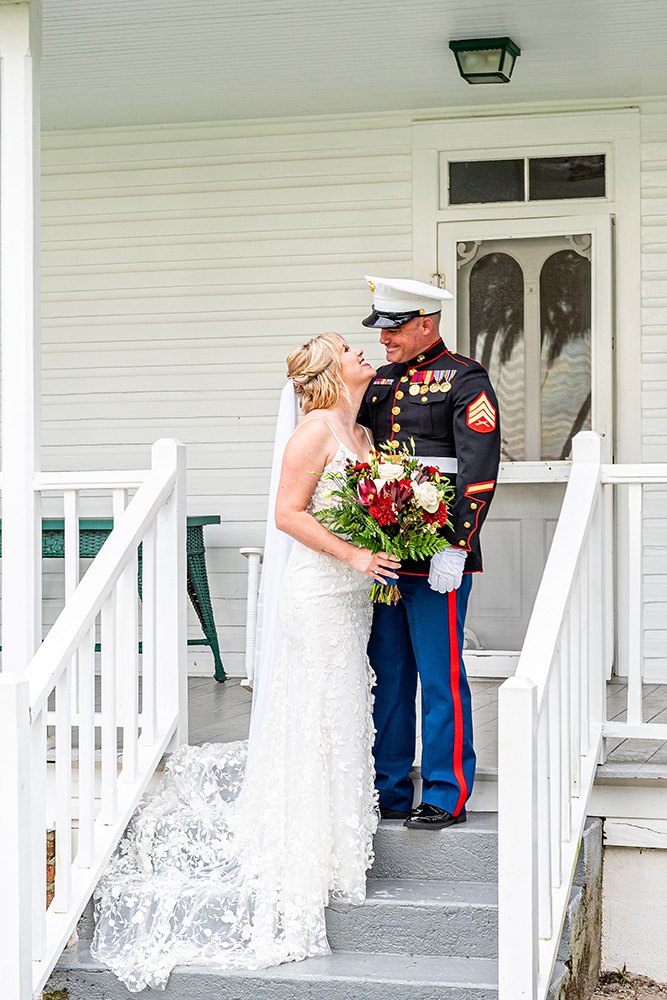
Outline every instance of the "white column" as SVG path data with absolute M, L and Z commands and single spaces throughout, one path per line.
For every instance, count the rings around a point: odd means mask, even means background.
M 41 639 L 41 498 L 34 490 L 34 473 L 40 470 L 40 284 L 39 273 L 40 187 L 39 67 L 41 27 L 41 5 L 35 0 L 30 3 L 0 3 L 0 320 L 2 340 L 2 553 L 3 671 L 22 675 Z

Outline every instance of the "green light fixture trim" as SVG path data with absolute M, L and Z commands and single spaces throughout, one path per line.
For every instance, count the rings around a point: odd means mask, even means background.
M 461 76 L 470 84 L 509 83 L 516 59 L 521 53 L 520 48 L 508 37 L 494 38 L 455 40 L 449 42 L 449 47 L 454 53 Z

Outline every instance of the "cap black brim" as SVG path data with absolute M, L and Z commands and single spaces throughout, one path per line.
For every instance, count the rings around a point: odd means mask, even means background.
M 405 324 L 414 318 L 426 315 L 434 315 L 441 310 L 436 310 L 432 313 L 425 314 L 422 310 L 417 310 L 412 312 L 401 314 L 396 313 L 380 312 L 374 310 L 371 314 L 362 321 L 362 325 L 372 328 L 391 329 L 397 328 Z

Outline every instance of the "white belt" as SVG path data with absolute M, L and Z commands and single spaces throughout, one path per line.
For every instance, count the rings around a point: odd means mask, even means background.
M 421 464 L 436 467 L 443 473 L 456 474 L 458 467 L 457 459 L 453 457 L 444 457 L 440 456 L 434 457 L 423 457 L 419 456 L 418 459 Z

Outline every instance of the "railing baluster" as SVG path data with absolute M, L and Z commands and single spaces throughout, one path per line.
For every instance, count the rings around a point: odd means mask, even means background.
M 580 628 L 580 675 L 581 697 L 580 720 L 580 752 L 583 757 L 587 756 L 590 751 L 589 698 L 590 636 L 591 636 L 590 625 L 589 551 L 588 545 L 584 542 L 578 577 L 579 584 Z
M 643 647 L 642 608 L 643 588 L 642 583 L 643 543 L 642 520 L 642 493 L 643 487 L 641 483 L 633 483 L 628 486 L 628 512 L 629 516 L 628 535 L 628 637 L 629 644 L 628 655 L 628 694 L 627 723 L 637 725 L 642 723 L 642 703 Z
M 64 507 L 64 558 L 65 580 L 65 602 L 70 600 L 79 582 L 79 494 L 77 490 L 65 490 L 63 495 Z M 71 686 L 72 708 L 73 716 L 78 713 L 78 702 L 79 686 L 77 653 L 72 659 Z
M 551 885 L 557 889 L 562 883 L 562 779 L 561 775 L 562 759 L 560 750 L 563 731 L 561 709 L 561 675 L 562 669 L 560 643 L 556 653 L 554 669 L 548 687 L 549 739 L 551 828 Z
M 105 825 L 113 825 L 118 814 L 117 780 L 118 776 L 116 660 L 115 642 L 116 638 L 116 595 L 115 588 L 103 604 L 101 615 L 101 770 L 101 803 L 100 818 Z
M 68 664 L 63 671 L 56 685 L 55 782 L 55 829 L 56 849 L 55 894 L 53 904 L 54 912 L 65 913 L 70 909 L 72 888 L 71 875 L 72 845 L 72 759 L 71 718 L 71 668 Z
M 137 776 L 138 725 L 138 633 L 137 582 L 138 564 L 136 551 L 120 576 L 117 587 L 116 642 L 117 661 L 119 670 L 120 720 L 123 730 L 123 741 L 121 781 L 135 783 Z M 127 491 L 115 490 L 114 495 L 114 524 L 121 517 L 127 500 Z
M 570 842 L 572 834 L 572 792 L 571 723 L 570 662 L 571 640 L 571 609 L 569 606 L 564 618 L 560 642 L 560 676 L 561 762 L 560 770 L 561 778 L 562 824 L 562 841 L 566 843 Z
M 540 939 L 551 938 L 552 928 L 552 904 L 551 849 L 552 827 L 551 819 L 550 766 L 550 731 L 549 694 L 548 686 L 545 690 L 542 710 L 538 724 L 537 757 L 538 847 L 538 922 Z
M 86 640 L 79 649 L 79 837 L 77 862 L 80 867 L 88 868 L 93 864 L 94 850 L 95 765 L 95 622 L 93 624 Z
M 44 954 L 47 942 L 46 919 L 46 815 L 47 797 L 46 774 L 46 736 L 47 730 L 44 710 L 33 719 L 30 729 L 31 776 L 30 774 L 32 849 L 32 942 L 33 957 L 39 960 Z
M 156 526 L 152 524 L 145 536 L 142 545 L 142 624 L 141 628 L 142 642 L 142 681 L 141 744 L 150 746 L 154 743 L 157 731 L 156 668 Z
M 581 717 L 581 639 L 580 634 L 581 611 L 579 577 L 577 573 L 572 590 L 572 594 L 570 602 L 571 611 L 569 660 L 570 666 L 570 737 L 571 759 L 570 769 L 571 783 L 571 793 L 573 798 L 579 798 L 581 765 L 580 757 Z

